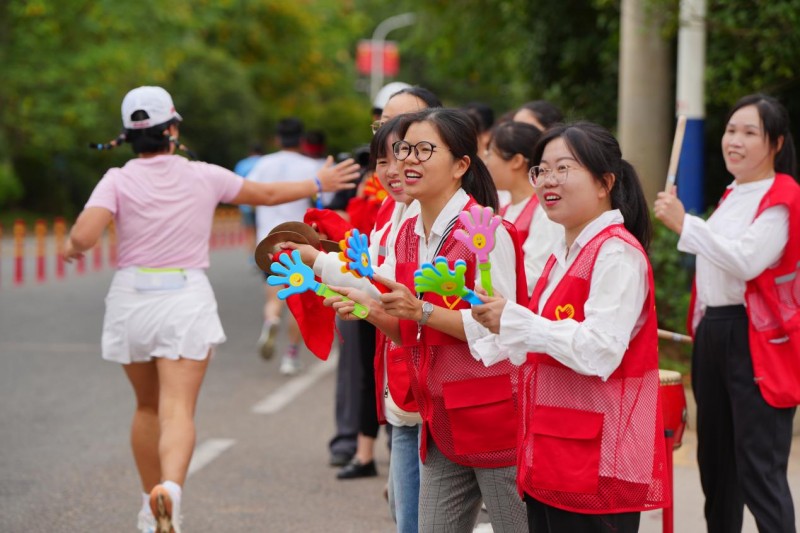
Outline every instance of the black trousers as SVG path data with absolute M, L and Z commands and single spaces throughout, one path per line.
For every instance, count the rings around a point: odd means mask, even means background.
M 741 532 L 745 503 L 755 518 L 759 532 L 790 533 L 795 532 L 794 508 L 787 478 L 787 469 L 792 437 L 792 424 L 795 408 L 783 409 L 774 408 L 765 402 L 755 381 L 748 339 L 748 320 L 744 306 L 708 307 L 697 329 L 693 350 L 692 371 L 692 386 L 697 404 L 698 459 L 701 482 L 706 499 L 705 514 L 709 533 Z
M 530 533 L 638 533 L 640 522 L 640 512 L 601 514 L 583 514 L 562 510 L 540 502 L 525 493 L 525 499 L 528 516 L 528 528 Z
M 377 416 L 377 408 L 375 374 L 374 360 L 376 345 L 376 327 L 364 320 L 355 322 L 358 326 L 358 348 L 361 367 L 361 379 L 359 385 L 360 400 L 359 417 L 359 432 L 366 436 L 376 438 L 379 430 L 379 424 Z

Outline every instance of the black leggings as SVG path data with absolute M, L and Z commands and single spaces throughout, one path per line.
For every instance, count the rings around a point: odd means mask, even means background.
M 359 433 L 369 437 L 376 438 L 379 430 L 379 425 L 377 417 L 376 388 L 375 381 L 374 360 L 376 337 L 376 331 L 374 326 L 365 321 L 358 321 L 356 327 L 349 330 L 349 335 L 344 340 L 343 350 L 352 350 L 356 352 L 350 354 L 356 356 L 361 368 L 361 378 L 358 383 L 359 409 Z
M 564 510 L 542 503 L 525 493 L 525 499 L 528 516 L 528 527 L 530 533 L 562 533 L 566 532 L 575 533 L 638 533 L 640 522 L 640 512 L 600 514 L 582 514 Z

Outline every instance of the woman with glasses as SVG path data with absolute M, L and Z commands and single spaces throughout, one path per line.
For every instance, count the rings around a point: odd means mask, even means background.
M 451 267 L 457 259 L 466 262 L 465 286 L 472 288 L 478 283 L 479 273 L 474 254 L 453 235 L 463 226 L 457 215 L 477 203 L 497 210 L 497 193 L 488 171 L 477 154 L 477 138 L 470 120 L 462 110 L 434 109 L 404 117 L 400 126 L 402 139 L 393 145 L 395 157 L 402 161 L 401 170 L 405 191 L 419 202 L 420 213 L 404 221 L 396 240 L 394 257 L 387 258 L 387 269 L 394 279 L 377 278 L 393 291 L 380 296 L 380 303 L 359 292 L 343 288 L 341 292 L 371 307 L 368 319 L 402 347 L 411 373 L 413 391 L 423 420 L 420 448 L 422 464 L 419 512 L 419 532 L 471 532 L 484 500 L 495 532 L 525 531 L 525 510 L 515 490 L 516 424 L 516 372 L 508 362 L 488 368 L 470 355 L 463 315 L 469 314 L 468 304 L 457 297 L 444 297 L 433 293 L 415 294 L 413 277 L 416 269 L 442 255 Z M 505 225 L 497 228 L 495 246 L 490 256 L 491 274 L 495 290 L 513 300 L 527 298 L 520 250 Z M 353 310 L 353 303 L 330 299 L 341 316 Z M 474 328 L 488 334 L 480 325 L 472 324 Z
M 410 388 L 407 365 L 401 355 L 400 347 L 378 331 L 373 358 L 361 357 L 365 382 L 362 387 L 362 411 L 372 411 L 372 418 L 392 426 L 391 437 L 392 441 L 389 482 L 389 499 L 399 533 L 416 533 L 418 528 L 419 474 L 419 433 L 421 419 Z M 392 146 L 399 138 L 400 116 L 428 107 L 441 107 L 441 103 L 433 93 L 421 87 L 409 87 L 391 96 L 383 109 L 382 121 L 373 125 L 375 132 L 370 148 L 370 166 L 388 195 L 381 208 L 374 228 L 369 237 L 371 262 L 377 272 L 383 273 L 387 257 L 394 255 L 396 236 L 402 222 L 408 217 L 418 213 L 418 203 L 411 207 L 413 199 L 404 190 L 398 161 L 394 156 Z M 325 283 L 360 288 L 378 295 L 377 290 L 366 280 L 341 271 L 342 263 L 337 253 L 324 254 L 311 247 L 286 243 L 285 248 L 300 250 L 303 261 L 314 268 L 315 272 Z M 374 438 L 378 432 L 365 432 L 362 424 L 354 459 L 360 464 L 370 464 L 373 459 Z
M 500 208 L 500 213 L 504 219 L 514 224 L 523 249 L 526 278 L 530 294 L 556 244 L 563 239 L 564 231 L 562 226 L 549 220 L 534 191 L 529 174 L 530 162 L 542 131 L 527 123 L 509 121 L 500 124 L 494 129 L 484 160 L 498 190 L 505 190 L 510 192 L 510 202 Z
M 389 498 L 398 533 L 416 533 L 418 528 L 419 476 L 419 458 L 418 449 L 421 420 L 410 386 L 407 367 L 399 346 L 378 331 L 374 353 L 374 361 L 364 365 L 363 372 L 370 372 L 370 377 L 362 387 L 361 400 L 364 404 L 362 410 L 370 410 L 380 423 L 388 423 L 392 426 L 389 486 Z M 376 272 L 384 273 L 387 256 L 394 256 L 397 233 L 404 219 L 418 213 L 418 205 L 411 206 L 413 199 L 403 191 L 399 163 L 392 152 L 392 144 L 399 140 L 397 129 L 402 117 L 397 117 L 380 126 L 373 138 L 370 147 L 370 165 L 389 195 L 379 214 L 379 219 L 369 237 L 370 260 Z M 313 267 L 315 273 L 324 283 L 362 289 L 376 298 L 380 295 L 370 281 L 342 271 L 342 262 L 337 252 L 323 253 L 310 246 L 284 242 L 283 248 L 300 250 L 303 262 Z M 373 449 L 377 430 L 367 433 L 362 423 L 354 460 L 359 464 L 373 464 Z M 386 108 L 390 109 L 391 101 Z
M 620 147 L 610 132 L 592 123 L 578 123 L 547 129 L 535 150 L 531 175 L 536 192 L 550 219 L 564 226 L 565 239 L 549 259 L 527 307 L 496 297 L 482 297 L 486 304 L 472 307 L 472 319 L 494 333 L 486 338 L 469 338 L 474 354 L 489 365 L 511 362 L 520 366 L 519 440 L 517 483 L 527 505 L 529 530 L 536 533 L 577 532 L 638 532 L 641 511 L 662 507 L 669 501 L 659 393 L 657 330 L 652 272 L 646 252 L 651 232 L 648 208 L 635 169 L 621 157 Z
M 800 340 L 796 326 L 800 313 L 797 271 L 800 264 L 800 188 L 795 181 L 796 159 L 787 110 L 774 98 L 756 93 L 740 99 L 729 113 L 721 143 L 726 168 L 734 178 L 708 221 L 686 213 L 674 190 L 660 193 L 655 203 L 655 216 L 680 236 L 677 249 L 697 255 L 695 287 L 689 313 L 690 332 L 694 332 L 692 367 L 692 387 L 697 403 L 698 464 L 705 500 L 705 516 L 709 532 L 737 532 L 742 530 L 744 504 L 751 510 L 760 532 L 795 532 L 794 508 L 786 474 L 792 439 L 792 422 L 800 397 Z

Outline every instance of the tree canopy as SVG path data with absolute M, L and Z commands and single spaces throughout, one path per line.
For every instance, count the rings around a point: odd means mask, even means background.
M 348 150 L 369 140 L 369 100 L 354 66 L 357 40 L 370 37 L 378 22 L 402 12 L 415 12 L 417 23 L 388 35 L 399 43 L 402 67 L 398 79 L 430 88 L 451 106 L 479 100 L 490 104 L 499 115 L 531 99 L 548 99 L 563 109 L 569 118 L 585 118 L 615 129 L 616 117 L 620 3 L 613 0 L 567 0 L 557 1 L 496 0 L 432 1 L 324 0 L 190 0 L 119 2 L 104 0 L 0 0 L 0 58 L 4 73 L 0 91 L 0 207 L 16 206 L 40 212 L 70 215 L 78 210 L 105 169 L 129 159 L 130 151 L 88 152 L 87 142 L 103 142 L 116 136 L 120 128 L 119 105 L 126 91 L 143 84 L 167 87 L 184 119 L 181 139 L 205 160 L 231 167 L 255 139 L 266 141 L 281 116 L 298 115 L 309 127 L 326 131 L 331 152 Z M 800 81 L 796 59 L 800 54 L 800 1 L 709 0 L 706 93 L 708 115 L 707 145 L 710 189 L 719 188 L 724 180 L 718 149 L 724 114 L 730 104 L 744 94 L 763 90 L 779 97 L 789 108 L 795 125 L 800 124 Z M 642 0 L 663 23 L 662 33 L 667 42 L 676 43 L 678 0 Z

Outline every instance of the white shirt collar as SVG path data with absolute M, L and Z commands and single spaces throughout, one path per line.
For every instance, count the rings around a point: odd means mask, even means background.
M 759 180 L 752 182 L 748 182 L 740 184 L 734 181 L 726 188 L 731 189 L 731 194 L 736 193 L 742 194 L 765 190 L 773 185 L 775 178 L 773 177 L 768 179 Z
M 431 239 L 442 237 L 450 222 L 453 218 L 457 217 L 469 200 L 469 196 L 463 189 L 459 188 L 448 201 L 433 223 L 431 230 Z M 424 241 L 425 237 L 423 222 L 421 216 L 418 216 L 416 222 L 414 230 L 417 235 Z M 414 204 L 419 203 L 415 200 Z
M 562 239 L 559 248 L 553 252 L 560 265 L 566 266 L 568 257 L 570 262 L 576 257 L 582 248 L 605 228 L 612 225 L 625 223 L 621 212 L 617 209 L 604 212 L 585 226 L 572 245 L 567 256 L 566 239 Z

